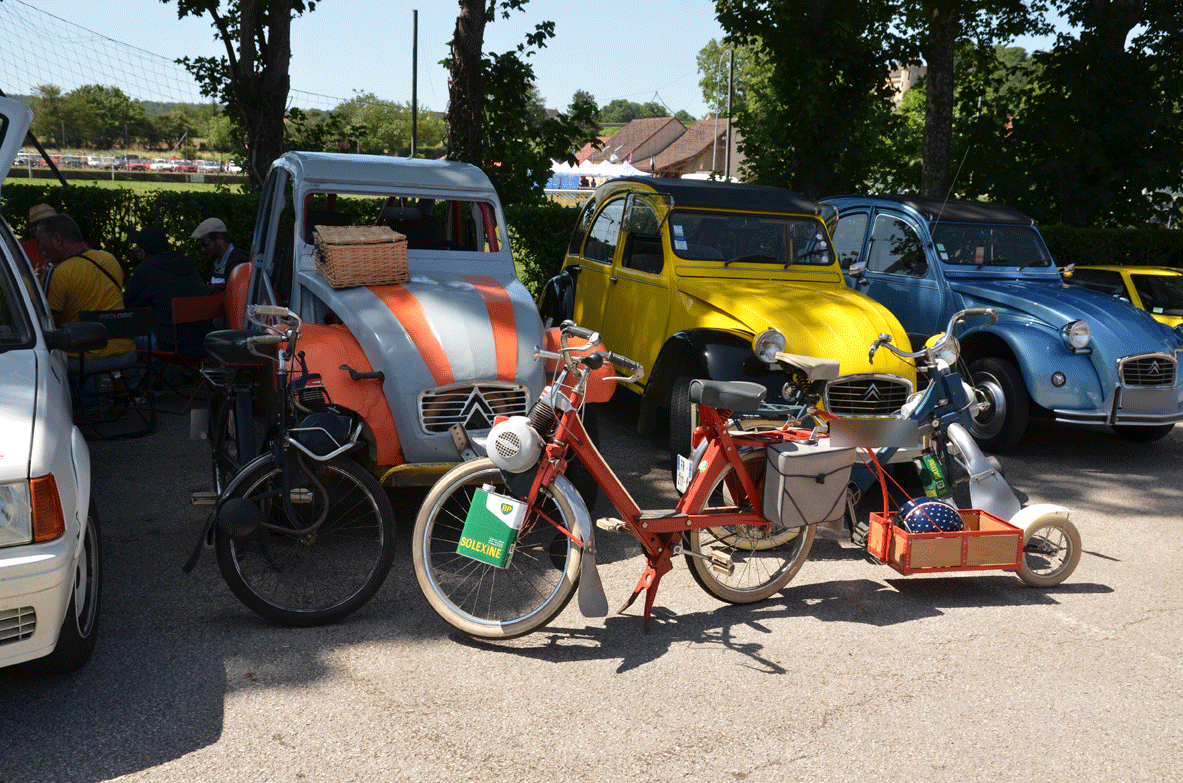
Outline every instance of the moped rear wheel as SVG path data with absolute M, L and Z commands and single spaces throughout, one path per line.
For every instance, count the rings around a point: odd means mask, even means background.
M 780 590 L 795 576 L 808 557 L 815 535 L 815 525 L 791 529 L 774 524 L 769 530 L 739 525 L 732 525 L 692 530 L 685 535 L 686 559 L 693 577 L 702 588 L 719 599 L 731 603 L 750 603 L 766 599 Z M 743 494 L 742 487 L 734 475 L 734 469 L 729 465 L 721 474 L 703 506 L 693 512 L 699 513 L 708 508 L 734 505 L 749 510 L 753 505 Z M 756 491 L 762 494 L 766 461 L 763 449 L 743 456 L 743 462 L 754 482 Z
M 512 557 L 504 569 L 458 554 L 457 547 L 475 491 L 488 484 L 497 493 L 507 492 L 501 472 L 488 458 L 465 462 L 444 475 L 429 493 L 418 511 L 413 538 L 413 563 L 419 586 L 432 608 L 452 626 L 469 635 L 485 638 L 510 638 L 528 633 L 552 620 L 569 602 L 577 585 L 582 554 L 574 509 L 565 494 L 544 487 L 535 505 L 529 510 Z M 547 521 L 559 524 L 574 540 Z
M 1081 537 L 1076 527 L 1065 514 L 1053 513 L 1038 518 L 1027 527 L 1024 533 L 1023 563 L 1016 573 L 1025 584 L 1037 587 L 1051 587 L 1059 584 L 1072 574 L 1079 562 L 1082 548 Z
M 314 626 L 337 622 L 361 607 L 377 592 L 389 571 L 395 550 L 394 512 L 386 492 L 372 474 L 349 458 L 338 458 L 325 464 L 305 460 L 310 475 L 296 465 L 290 469 L 293 519 L 285 512 L 283 471 L 272 458 L 262 462 L 234 489 L 229 498 L 245 498 L 255 506 L 260 524 L 253 532 L 237 538 L 216 527 L 215 548 L 222 575 L 233 593 L 251 610 L 274 623 L 292 626 Z

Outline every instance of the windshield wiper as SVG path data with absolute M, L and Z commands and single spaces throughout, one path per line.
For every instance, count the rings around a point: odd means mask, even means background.
M 796 255 L 791 262 L 785 262 L 785 268 L 787 269 L 791 263 L 795 263 L 801 259 L 816 255 L 829 255 L 829 247 L 819 247 L 811 250 L 804 251 Z
M 1020 272 L 1029 267 L 1040 265 L 1050 264 L 1051 259 L 1048 257 L 1040 257 L 1035 260 L 1019 266 L 1017 271 Z

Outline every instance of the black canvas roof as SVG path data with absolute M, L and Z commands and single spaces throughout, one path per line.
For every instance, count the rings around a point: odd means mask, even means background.
M 627 177 L 617 181 L 636 182 L 650 187 L 657 192 L 670 195 L 676 207 L 697 207 L 779 212 L 816 215 L 821 213 L 819 205 L 800 194 L 783 188 L 705 180 L 685 180 L 673 178 L 647 177 Z
M 1023 213 L 1004 205 L 973 200 L 951 199 L 941 199 L 916 195 L 901 194 L 897 195 L 878 195 L 870 197 L 879 200 L 896 202 L 913 208 L 930 221 L 940 220 L 954 222 L 1016 224 L 1034 225 L 1036 221 Z

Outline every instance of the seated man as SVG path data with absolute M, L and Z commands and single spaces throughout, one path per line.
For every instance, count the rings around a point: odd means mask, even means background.
M 36 234 L 42 254 L 53 265 L 46 280 L 46 298 L 56 325 L 79 321 L 80 312 L 124 309 L 122 269 L 114 257 L 105 251 L 91 249 L 82 237 L 79 225 L 67 214 L 45 216 L 37 223 Z M 131 367 L 135 364 L 135 345 L 131 339 L 110 340 L 105 348 L 86 353 L 84 371 L 89 372 Z M 80 361 L 78 354 L 68 356 L 70 372 L 77 375 Z
M 148 306 L 153 309 L 153 329 L 150 347 L 154 350 L 168 351 L 198 357 L 205 353 L 203 342 L 204 336 L 213 326 L 210 321 L 176 326 L 176 343 L 174 337 L 172 299 L 180 297 L 197 296 L 212 293 L 212 289 L 203 281 L 192 260 L 177 250 L 171 249 L 163 230 L 155 226 L 149 226 L 129 236 L 136 246 L 140 261 L 130 276 L 124 295 L 126 306 L 131 309 Z

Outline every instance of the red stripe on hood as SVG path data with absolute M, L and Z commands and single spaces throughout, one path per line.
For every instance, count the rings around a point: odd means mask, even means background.
M 400 323 L 412 341 L 433 377 L 434 382 L 438 387 L 454 383 L 454 375 L 445 350 L 439 341 L 422 306 L 410 291 L 400 284 L 370 287 L 370 290 L 384 302 Z
M 494 278 L 482 276 L 465 276 L 461 278 L 475 287 L 485 303 L 493 333 L 496 357 L 497 380 L 511 382 L 515 380 L 517 373 L 518 350 L 517 333 L 512 301 L 504 287 Z

